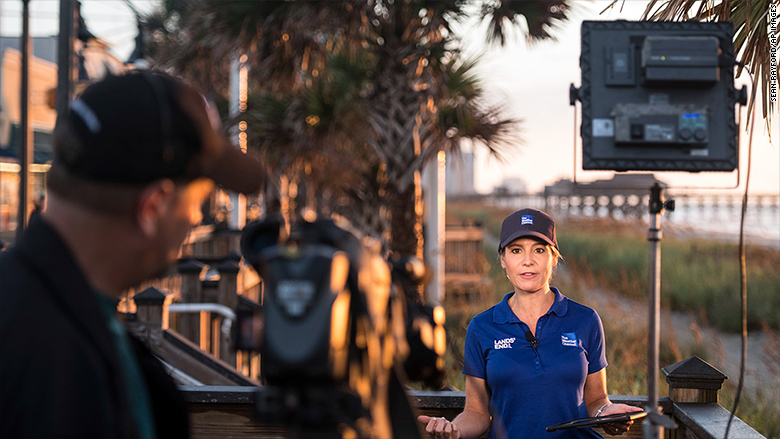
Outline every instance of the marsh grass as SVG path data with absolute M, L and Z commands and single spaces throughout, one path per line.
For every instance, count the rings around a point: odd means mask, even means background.
M 670 232 L 661 242 L 661 287 L 662 305 L 676 311 L 693 312 L 711 326 L 730 332 L 740 332 L 740 270 L 737 244 L 694 239 L 680 239 Z M 649 247 L 644 234 L 609 219 L 568 219 L 559 226 L 559 242 L 566 259 L 566 264 L 575 275 L 595 282 L 603 288 L 612 290 L 630 298 L 643 298 L 647 296 Z M 746 251 L 748 295 L 748 329 L 755 330 L 766 324 L 773 328 L 780 328 L 780 251 L 758 246 L 747 246 Z

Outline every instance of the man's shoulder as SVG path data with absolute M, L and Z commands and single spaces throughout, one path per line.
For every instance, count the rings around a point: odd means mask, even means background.
M 3 279 L 3 285 L 7 285 L 8 283 L 18 279 L 22 280 L 30 276 L 31 269 L 22 257 L 18 248 L 14 246 L 4 251 L 0 252 L 0 275 Z
M 61 305 L 62 300 L 67 302 L 70 291 L 88 289 L 87 281 L 78 266 L 72 254 L 53 229 L 40 218 L 36 218 L 35 221 L 31 220 L 30 226 L 19 243 L 0 253 L 0 278 L 3 282 L 0 286 L 0 299 L 4 305 L 15 302 L 19 306 L 32 306 L 39 307 L 56 303 Z
M 57 288 L 50 278 L 41 274 L 42 268 L 26 258 L 18 248 L 12 248 L 0 254 L 0 312 L 0 332 L 3 343 L 11 343 L 11 339 L 21 339 L 40 344 L 60 343 L 67 339 L 72 330 L 64 308 L 53 289 Z M 71 286 L 62 284 L 65 289 Z
M 0 326 L 11 317 L 18 313 L 19 309 L 27 306 L 32 307 L 39 301 L 38 295 L 42 287 L 34 274 L 28 265 L 23 263 L 15 249 L 10 249 L 0 253 L 0 279 L 2 279 L 2 286 L 0 286 L 0 303 L 2 303 L 2 307 L 0 307 Z
M 15 269 L 22 263 L 19 257 L 18 252 L 15 246 L 13 246 L 8 249 L 4 251 L 0 252 L 0 273 L 9 274 Z

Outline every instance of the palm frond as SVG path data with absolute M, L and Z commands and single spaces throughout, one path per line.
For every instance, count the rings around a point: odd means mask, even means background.
M 534 1 L 520 0 L 503 0 L 495 2 L 487 2 L 483 4 L 481 15 L 482 20 L 489 20 L 489 26 L 487 38 L 489 42 L 505 45 L 507 36 L 507 25 L 511 24 L 517 26 L 525 22 L 525 30 L 526 37 L 529 42 L 546 39 L 555 39 L 550 32 L 555 28 L 561 25 L 566 21 L 571 5 L 569 0 L 538 0 Z
M 491 155 L 501 162 L 507 150 L 515 147 L 522 143 L 519 133 L 520 120 L 505 117 L 506 111 L 505 105 L 488 103 L 485 99 L 481 81 L 473 70 L 479 59 L 475 58 L 461 63 L 454 59 L 448 69 L 447 82 L 450 97 L 440 105 L 438 109 L 440 130 L 444 137 L 442 146 L 449 152 L 458 152 L 462 139 L 470 139 L 478 141 L 486 147 Z

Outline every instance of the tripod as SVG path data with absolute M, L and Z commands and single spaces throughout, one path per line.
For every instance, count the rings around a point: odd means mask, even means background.
M 659 439 L 661 427 L 674 430 L 677 426 L 675 422 L 657 411 L 659 399 L 658 394 L 658 388 L 660 337 L 660 256 L 660 243 L 662 236 L 660 217 L 664 209 L 674 211 L 674 200 L 664 201 L 660 184 L 656 182 L 650 189 L 649 213 L 652 217 L 647 239 L 649 243 L 649 308 L 648 331 L 648 404 L 646 409 L 649 413 L 647 418 L 643 424 L 643 439 Z

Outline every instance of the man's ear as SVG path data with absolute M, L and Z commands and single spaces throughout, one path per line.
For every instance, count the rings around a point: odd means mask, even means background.
M 143 190 L 137 199 L 135 220 L 142 233 L 147 236 L 152 236 L 157 232 L 159 219 L 167 213 L 169 205 L 174 196 L 175 186 L 171 180 L 167 179 L 162 179 L 148 185 Z

